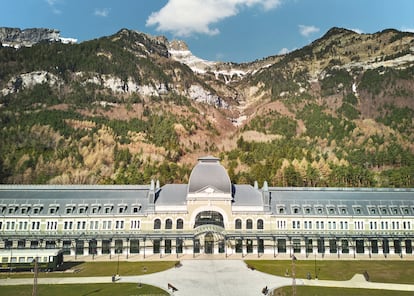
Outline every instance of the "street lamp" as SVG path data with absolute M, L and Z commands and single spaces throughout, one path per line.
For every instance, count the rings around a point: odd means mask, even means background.
M 121 249 L 117 248 L 118 259 L 117 264 L 117 273 L 115 274 L 119 275 L 119 264 L 120 254 L 120 250 Z

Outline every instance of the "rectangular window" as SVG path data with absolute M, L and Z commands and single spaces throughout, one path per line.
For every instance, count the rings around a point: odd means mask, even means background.
M 115 253 L 118 254 L 122 254 L 123 252 L 123 240 L 119 239 L 120 240 L 115 240 Z
M 348 254 L 349 252 L 349 244 L 348 240 L 342 240 L 341 243 L 342 249 L 342 253 L 344 254 Z
M 296 253 L 300 253 L 301 251 L 301 243 L 300 239 L 293 239 L 293 252 Z
M 139 240 L 137 239 L 132 239 L 130 242 L 130 253 L 133 254 L 138 254 L 139 252 Z
M 193 244 L 193 252 L 196 253 L 200 253 L 200 240 L 198 239 L 194 239 Z
M 330 253 L 336 253 L 337 251 L 337 241 L 333 239 L 332 239 L 329 241 Z
M 176 253 L 179 254 L 183 253 L 183 240 L 178 238 L 176 240 Z
M 170 239 L 166 239 L 164 242 L 165 246 L 165 252 L 166 254 L 170 254 L 172 249 L 171 247 L 172 243 Z
M 78 230 L 82 230 L 86 229 L 86 221 L 78 221 L 77 224 L 77 228 Z
M 131 223 L 130 228 L 133 229 L 140 229 L 140 220 L 131 220 L 130 223 Z
M 159 254 L 160 252 L 161 240 L 159 239 L 155 239 L 153 242 L 153 253 L 155 254 Z
M 123 229 L 124 227 L 124 221 L 120 220 L 117 220 L 115 224 L 115 228 L 118 229 Z
M 313 251 L 313 240 L 311 239 L 307 239 L 306 242 L 306 246 L 305 246 L 307 254 L 308 253 L 312 253 Z
M 34 230 L 40 230 L 40 222 L 38 221 L 32 221 L 32 225 L 31 229 Z
M 70 255 L 71 251 L 71 242 L 70 240 L 67 240 L 63 241 L 62 250 L 63 248 L 63 254 L 66 255 Z
M 46 225 L 46 229 L 49 230 L 56 230 L 57 228 L 57 221 L 48 221 Z
M 247 239 L 246 242 L 246 249 L 247 253 L 253 253 L 253 240 L 251 239 Z
M 111 241 L 109 240 L 102 240 L 102 254 L 110 254 L 110 247 Z
M 278 239 L 277 242 L 277 247 L 278 253 L 286 253 L 286 240 L 284 239 Z
M 236 253 L 242 253 L 243 247 L 242 239 L 236 239 L 236 242 L 235 247 Z

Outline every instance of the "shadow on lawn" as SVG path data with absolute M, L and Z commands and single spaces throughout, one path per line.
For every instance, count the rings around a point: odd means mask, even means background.
M 61 272 L 70 270 L 74 270 L 75 273 L 78 269 L 77 266 L 78 266 L 84 263 L 84 261 L 71 261 L 69 262 L 65 262 L 55 270 L 57 271 L 61 271 Z

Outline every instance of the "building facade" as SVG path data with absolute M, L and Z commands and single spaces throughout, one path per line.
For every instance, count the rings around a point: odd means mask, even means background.
M 332 255 L 339 257 L 356 256 L 370 257 L 374 255 L 385 256 L 391 255 L 412 256 L 414 233 L 414 189 L 342 188 L 291 188 L 269 187 L 265 181 L 260 189 L 256 181 L 255 185 L 232 184 L 226 170 L 214 156 L 199 158 L 190 176 L 188 184 L 167 184 L 161 187 L 158 181 L 152 181 L 150 185 L 123 186 L 89 185 L 54 186 L 46 185 L 0 185 L 0 249 L 33 248 L 62 248 L 67 256 L 94 256 L 122 254 L 126 257 L 136 255 L 143 257 L 172 254 L 222 254 L 224 258 L 234 254 L 285 255 L 321 256 Z

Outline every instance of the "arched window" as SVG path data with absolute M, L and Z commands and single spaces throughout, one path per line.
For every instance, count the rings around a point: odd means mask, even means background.
M 235 229 L 241 229 L 242 227 L 242 223 L 241 219 L 236 219 L 235 222 Z
M 247 219 L 246 224 L 246 229 L 252 229 L 253 227 L 252 219 Z
M 262 219 L 258 219 L 257 222 L 257 229 L 264 229 L 264 224 Z
M 183 229 L 183 219 L 179 218 L 180 219 L 177 219 L 176 225 L 176 229 Z
M 208 224 L 213 225 L 224 227 L 223 217 L 220 213 L 213 211 L 204 211 L 197 214 L 194 227 L 198 227 L 199 226 Z
M 170 219 L 166 219 L 165 224 L 165 229 L 172 229 L 172 220 Z
M 161 229 L 161 220 L 159 219 L 155 219 L 154 222 L 154 229 Z

